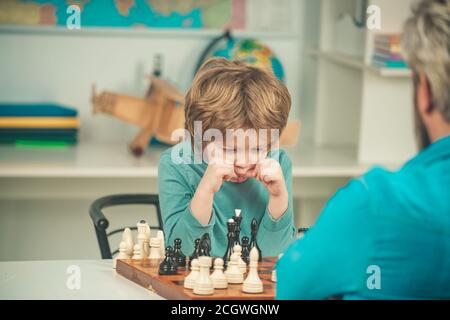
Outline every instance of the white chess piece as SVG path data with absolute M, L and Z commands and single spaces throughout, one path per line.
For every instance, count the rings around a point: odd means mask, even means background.
M 160 239 L 156 238 L 151 238 L 150 241 L 150 253 L 148 258 L 151 259 L 160 259 L 162 258 L 160 252 Z
M 258 261 L 259 255 L 258 250 L 254 247 L 253 247 L 250 252 L 250 263 L 249 272 L 247 277 L 244 282 L 242 287 L 242 291 L 246 293 L 262 293 L 263 291 L 263 284 L 258 274 Z
M 226 289 L 228 286 L 228 282 L 226 277 L 223 271 L 224 262 L 222 258 L 216 258 L 214 261 L 214 270 L 212 274 L 211 273 L 211 278 L 213 282 L 214 289 Z
M 184 288 L 189 289 L 193 289 L 197 278 L 199 274 L 199 268 L 198 259 L 193 259 L 191 263 L 191 272 L 185 277 L 184 284 Z
M 121 241 L 119 247 L 119 253 L 114 260 L 114 262 L 113 267 L 116 268 L 116 264 L 118 259 L 128 259 L 131 257 L 126 253 L 127 245 L 125 241 Z
M 147 251 L 147 253 L 146 257 L 148 257 L 150 250 L 150 243 L 151 231 L 150 227 L 147 222 L 146 224 L 145 235 L 145 240 L 144 245 Z
M 133 254 L 132 259 L 137 260 L 142 259 L 142 254 L 141 250 L 142 246 L 138 243 L 137 242 L 134 246 L 133 250 Z
M 243 283 L 243 278 L 244 280 L 243 274 L 241 270 L 238 265 L 238 262 L 239 258 L 237 254 L 233 253 L 230 258 L 230 260 L 228 263 L 227 269 L 225 273 L 228 283 L 233 284 L 239 284 Z
M 150 232 L 150 229 L 148 223 L 143 220 L 142 220 L 137 223 L 137 241 L 138 243 L 141 247 L 141 254 L 143 258 L 147 258 L 149 254 L 149 245 L 148 240 Z
M 123 240 L 126 244 L 126 254 L 131 257 L 133 253 L 134 245 L 132 233 L 130 229 L 129 228 L 125 228 L 123 233 L 122 236 L 122 242 Z
M 157 238 L 160 239 L 160 255 L 163 256 L 165 255 L 165 241 L 164 232 L 162 230 L 158 230 L 157 233 Z
M 210 276 L 210 270 L 212 263 L 212 258 L 208 256 L 200 256 L 198 260 L 200 270 L 197 278 L 194 285 L 193 293 L 197 295 L 212 295 L 214 292 L 214 286 L 212 280 Z
M 243 261 L 242 256 L 242 247 L 238 244 L 233 247 L 233 252 L 237 254 L 238 258 L 238 266 L 243 274 L 247 272 L 247 264 Z
M 148 246 L 146 250 L 145 235 L 145 233 L 138 233 L 137 238 L 137 245 L 139 245 L 139 250 L 141 257 L 141 259 L 145 257 L 146 258 L 148 257 L 149 251 Z
M 277 280 L 276 275 L 276 269 L 274 268 L 271 275 L 271 280 L 272 282 L 276 282 L 277 281 L 276 278 Z M 278 260 L 283 256 L 283 253 L 281 253 L 280 255 L 279 253 Z

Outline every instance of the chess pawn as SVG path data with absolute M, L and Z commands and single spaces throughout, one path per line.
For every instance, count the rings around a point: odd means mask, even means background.
M 194 285 L 193 293 L 197 295 L 212 295 L 214 292 L 214 286 L 212 280 L 210 276 L 210 270 L 212 262 L 212 258 L 209 256 L 201 256 L 198 258 L 199 268 L 200 268 L 199 273 Z
M 184 288 L 189 289 L 194 289 L 195 282 L 199 274 L 199 270 L 198 259 L 193 259 L 191 263 L 191 272 L 186 277 L 184 281 Z
M 243 260 L 241 256 L 242 252 L 242 248 L 240 245 L 236 245 L 233 247 L 233 251 L 238 257 L 238 266 L 240 269 L 242 273 L 246 273 L 247 269 L 247 265 Z
M 245 235 L 242 239 L 242 256 L 241 254 L 242 259 L 248 266 L 250 259 L 249 261 L 250 250 L 249 243 L 250 239 L 246 236 Z
M 174 240 L 174 246 L 173 259 L 176 265 L 181 268 L 185 268 L 186 266 L 186 257 L 181 250 L 182 240 L 178 238 Z
M 136 243 L 133 248 L 133 254 L 132 258 L 133 260 L 137 260 L 142 259 L 142 254 L 141 250 L 142 246 L 138 243 Z
M 127 228 L 125 228 L 123 233 L 122 236 L 122 242 L 123 240 L 126 244 L 126 253 L 130 258 L 133 254 L 133 252 L 134 246 L 133 237 L 131 231 L 131 229 Z
M 162 258 L 165 254 L 165 243 L 164 232 L 161 230 L 159 230 L 158 229 L 156 238 L 160 239 L 160 255 Z
M 243 284 L 242 291 L 246 293 L 262 293 L 263 291 L 263 284 L 258 274 L 258 261 L 259 257 L 258 256 L 259 254 L 257 248 L 256 249 L 255 247 L 251 249 L 250 254 L 250 266 L 248 275 Z
M 238 262 L 239 258 L 237 254 L 233 253 L 228 264 L 227 269 L 225 273 L 227 280 L 229 284 L 239 284 L 243 283 L 243 278 L 244 280 L 243 274 L 241 270 L 238 265 Z
M 276 282 L 277 281 L 276 278 L 276 268 L 274 268 L 271 275 L 271 280 L 272 282 Z M 278 260 L 284 255 L 282 254 L 283 253 L 279 254 L 278 259 Z
M 128 259 L 131 257 L 126 253 L 127 245 L 125 241 L 121 241 L 119 247 L 119 253 L 114 260 L 114 268 L 116 268 L 116 264 L 118 259 Z
M 173 262 L 173 258 L 172 253 L 173 255 L 173 250 L 171 246 L 167 246 L 165 250 L 165 259 L 160 263 L 159 268 L 159 275 L 173 275 L 177 274 L 177 270 L 176 266 Z
M 160 259 L 161 259 L 160 250 L 160 239 L 156 238 L 151 238 L 150 241 L 150 253 L 148 258 L 153 260 Z
M 214 289 L 226 289 L 228 286 L 228 282 L 226 277 L 223 271 L 224 266 L 224 262 L 222 258 L 216 258 L 214 261 L 214 270 L 212 274 L 211 273 L 211 278 L 213 283 Z

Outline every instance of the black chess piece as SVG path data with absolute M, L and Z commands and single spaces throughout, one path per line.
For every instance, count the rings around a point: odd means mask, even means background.
M 230 219 L 227 223 L 228 232 L 227 235 L 228 242 L 226 251 L 223 257 L 224 263 L 225 267 L 226 266 L 233 252 L 233 248 L 235 239 L 235 230 L 236 224 L 234 220 Z
M 202 237 L 199 244 L 199 248 L 198 255 L 201 256 L 210 256 L 211 246 L 211 241 L 210 237 L 208 233 L 205 233 Z
M 173 250 L 171 246 L 167 246 L 165 250 L 165 259 L 160 263 L 159 268 L 159 275 L 173 275 L 177 274 L 177 268 L 173 261 Z
M 244 262 L 246 262 L 246 264 L 249 264 L 250 260 L 249 258 L 250 254 L 250 248 L 249 241 L 250 241 L 249 237 L 245 236 L 242 239 L 242 254 L 241 256 Z
M 257 220 L 254 217 L 251 222 L 251 240 L 249 246 L 249 251 L 254 247 L 256 247 L 258 251 L 259 255 L 259 259 L 258 259 L 261 263 L 262 259 L 262 254 L 261 250 L 258 245 L 257 240 L 257 234 L 259 227 Z
M 189 256 L 189 268 L 191 265 L 192 260 L 199 258 L 198 257 L 199 247 L 200 239 L 196 239 L 194 242 L 194 249 L 193 253 Z
M 236 225 L 235 228 L 235 234 L 234 245 L 241 245 L 240 240 L 241 225 L 242 217 L 241 215 L 237 216 L 233 216 L 233 220 L 234 220 Z
M 176 265 L 178 267 L 185 268 L 186 264 L 186 257 L 181 250 L 181 248 L 182 240 L 178 238 L 174 240 L 173 261 Z

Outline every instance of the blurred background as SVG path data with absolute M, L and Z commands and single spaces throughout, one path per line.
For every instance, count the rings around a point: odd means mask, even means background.
M 167 129 L 182 124 L 182 96 L 188 88 L 199 63 L 209 56 L 224 56 L 230 59 L 244 59 L 252 64 L 270 68 L 289 88 L 293 101 L 290 119 L 293 124 L 301 122 L 300 131 L 292 130 L 287 136 L 285 148 L 293 161 L 295 216 L 297 227 L 308 227 L 312 225 L 325 202 L 338 188 L 374 165 L 384 165 L 394 169 L 415 153 L 411 72 L 402 59 L 398 43 L 403 23 L 409 14 L 412 0 L 121 0 L 3 0 L 0 6 L 0 260 L 97 259 L 100 254 L 89 212 L 90 203 L 101 196 L 120 193 L 157 193 L 157 166 L 160 153 L 167 147 Z M 155 219 L 147 207 L 127 206 L 107 211 L 112 227 L 135 224 L 140 218 Z M 120 238 L 118 234 L 111 242 L 116 248 Z M 148 110 L 144 115 L 133 110 Z M 130 150 L 130 143 L 134 143 L 134 154 Z

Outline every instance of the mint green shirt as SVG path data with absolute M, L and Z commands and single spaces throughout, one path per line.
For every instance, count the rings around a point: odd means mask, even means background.
M 269 213 L 267 207 L 269 196 L 268 192 L 261 182 L 251 178 L 242 183 L 223 182 L 221 189 L 214 195 L 212 217 L 207 225 L 202 225 L 193 215 L 190 208 L 190 203 L 207 167 L 206 163 L 195 164 L 190 142 L 183 142 L 163 152 L 160 159 L 158 175 L 159 194 L 160 204 L 166 241 L 166 245 L 172 245 L 174 240 L 179 237 L 182 241 L 182 250 L 185 255 L 190 255 L 194 249 L 194 240 L 209 232 L 212 247 L 211 254 L 215 256 L 223 256 L 227 247 L 227 221 L 233 217 L 235 209 L 242 209 L 241 237 L 251 235 L 250 225 L 253 218 L 257 219 L 259 226 L 257 241 L 263 256 L 275 256 L 284 251 L 295 238 L 295 230 L 293 216 L 292 193 L 292 167 L 291 162 L 286 153 L 280 150 L 270 152 L 268 157 L 278 156 L 283 172 L 289 194 L 288 209 L 278 220 L 274 220 Z M 173 161 L 171 155 L 173 150 L 183 149 L 178 153 L 185 160 L 179 165 Z

